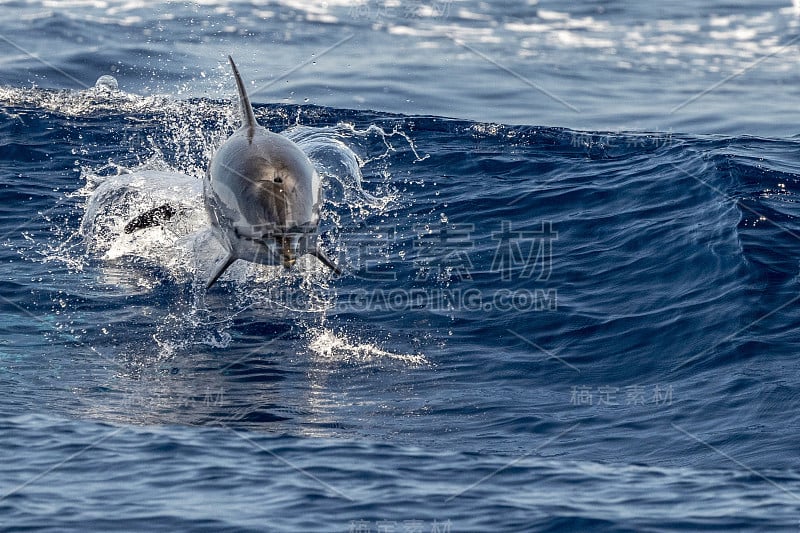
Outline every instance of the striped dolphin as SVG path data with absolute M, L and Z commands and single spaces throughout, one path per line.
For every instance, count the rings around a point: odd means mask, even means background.
M 307 254 L 313 255 L 338 275 L 342 272 L 317 246 L 317 231 L 322 200 L 321 180 L 311 161 L 296 144 L 284 136 L 271 132 L 257 123 L 245 86 L 233 59 L 228 56 L 238 90 L 242 126 L 216 150 L 207 170 L 203 185 L 204 201 L 214 235 L 224 247 L 227 256 L 216 264 L 206 284 L 209 289 L 232 263 L 239 259 L 261 264 L 291 267 L 299 256 Z M 137 217 L 124 228 L 127 233 L 158 223 L 172 214 L 161 206 Z

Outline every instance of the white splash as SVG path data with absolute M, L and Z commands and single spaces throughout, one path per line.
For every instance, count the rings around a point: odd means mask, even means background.
M 312 338 L 309 347 L 317 357 L 334 361 L 355 362 L 373 362 L 383 360 L 398 361 L 413 366 L 431 365 L 429 361 L 423 354 L 405 354 L 390 352 L 381 348 L 375 344 L 351 339 L 342 334 L 325 328 L 317 330 L 310 330 Z

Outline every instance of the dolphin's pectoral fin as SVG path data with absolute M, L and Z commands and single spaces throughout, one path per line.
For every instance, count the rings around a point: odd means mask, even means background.
M 206 284 L 206 289 L 209 289 L 225 271 L 231 264 L 237 260 L 237 257 L 230 253 L 229 253 L 222 262 L 219 263 L 215 268 L 209 280 Z
M 164 204 L 147 211 L 137 216 L 126 224 L 123 230 L 125 234 L 130 234 L 136 231 L 160 225 L 172 218 L 178 212 L 169 204 Z
M 333 271 L 337 276 L 342 274 L 342 270 L 330 259 L 326 255 L 321 249 L 317 247 L 309 251 L 309 254 L 312 255 L 318 259 L 325 265 Z

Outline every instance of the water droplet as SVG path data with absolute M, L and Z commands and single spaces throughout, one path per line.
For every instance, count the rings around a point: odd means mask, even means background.
M 118 90 L 118 81 L 113 76 L 109 75 L 104 75 L 96 80 L 95 88 L 110 91 L 114 91 Z

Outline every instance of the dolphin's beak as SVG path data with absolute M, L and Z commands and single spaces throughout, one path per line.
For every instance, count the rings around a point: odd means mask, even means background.
M 288 236 L 284 236 L 279 239 L 281 247 L 281 253 L 283 265 L 287 269 L 292 267 L 296 261 L 296 254 L 292 246 L 292 238 Z

